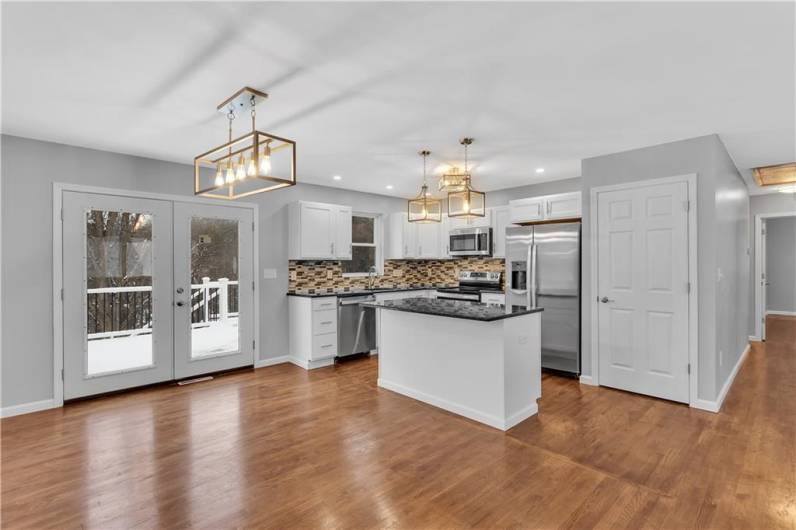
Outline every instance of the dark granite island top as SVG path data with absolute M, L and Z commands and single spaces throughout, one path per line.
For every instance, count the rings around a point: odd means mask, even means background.
M 407 298 L 409 299 L 393 300 L 361 304 L 361 306 L 447 317 L 488 322 L 539 312 L 544 308 L 527 308 L 523 306 L 514 306 L 490 305 L 467 301 L 423 298 Z

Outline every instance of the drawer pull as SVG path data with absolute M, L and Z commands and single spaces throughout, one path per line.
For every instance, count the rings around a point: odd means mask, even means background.
M 333 346 L 332 344 L 325 344 L 327 345 L 322 345 L 321 348 L 329 348 Z
M 327 325 L 332 324 L 332 321 L 325 321 L 320 323 L 322 325 Z

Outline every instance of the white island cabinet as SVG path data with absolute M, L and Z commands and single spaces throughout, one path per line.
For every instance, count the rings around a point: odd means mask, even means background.
M 538 412 L 537 400 L 541 395 L 541 309 L 521 309 L 459 301 L 413 298 L 372 303 L 380 312 L 380 330 L 378 386 L 418 400 L 505 431 Z

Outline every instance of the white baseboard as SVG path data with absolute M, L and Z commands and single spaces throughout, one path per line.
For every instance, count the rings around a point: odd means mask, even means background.
M 699 399 L 694 400 L 690 405 L 691 407 L 716 413 L 720 411 L 724 401 L 740 369 L 750 350 L 751 345 L 747 344 L 745 348 L 718 395 L 716 400 L 714 401 Z
M 749 341 L 756 342 L 760 342 L 762 339 L 759 337 L 752 335 L 751 334 L 748 338 Z
M 580 375 L 579 379 L 579 383 L 592 386 L 598 386 L 595 382 L 592 376 L 588 375 Z
M 287 363 L 290 362 L 289 356 L 285 355 L 286 356 L 272 357 L 274 358 L 263 359 L 255 361 L 254 366 L 255 369 L 274 365 Z
M 796 312 L 792 311 L 767 310 L 766 312 L 766 316 L 770 315 L 789 316 L 796 316 Z
M 505 419 L 454 403 L 430 394 L 403 386 L 403 385 L 379 378 L 376 383 L 380 387 L 434 406 L 501 430 L 505 431 L 538 412 L 538 406 L 535 401 L 529 406 Z
M 9 417 L 36 412 L 53 408 L 56 408 L 55 400 L 51 399 L 36 401 L 13 406 L 3 407 L 0 412 L 0 416 L 4 418 Z
M 288 357 L 288 362 L 305 369 L 305 370 L 309 370 L 329 366 L 334 364 L 335 359 L 331 358 L 314 361 L 292 357 Z

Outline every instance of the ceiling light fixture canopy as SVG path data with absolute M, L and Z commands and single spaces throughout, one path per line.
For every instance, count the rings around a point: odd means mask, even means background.
M 431 152 L 427 150 L 423 150 L 418 153 L 423 157 L 423 181 L 420 193 L 416 198 L 408 200 L 408 221 L 421 223 L 442 222 L 442 201 L 431 197 L 428 191 L 427 180 L 427 158 Z
M 228 141 L 194 158 L 194 195 L 232 200 L 255 194 L 274 190 L 296 184 L 296 145 L 295 141 L 256 130 L 256 105 L 265 100 L 268 94 L 246 86 L 217 106 L 217 110 L 224 113 L 228 120 Z M 251 113 L 251 131 L 233 140 L 232 133 L 233 123 L 238 114 L 247 110 Z
M 473 138 L 464 138 L 460 140 L 460 144 L 464 146 L 465 156 L 465 166 L 462 175 L 466 175 L 460 189 L 448 192 L 448 217 L 454 217 L 465 218 L 484 217 L 486 209 L 485 204 L 486 193 L 473 189 L 471 176 L 468 170 L 468 148 L 473 142 Z

